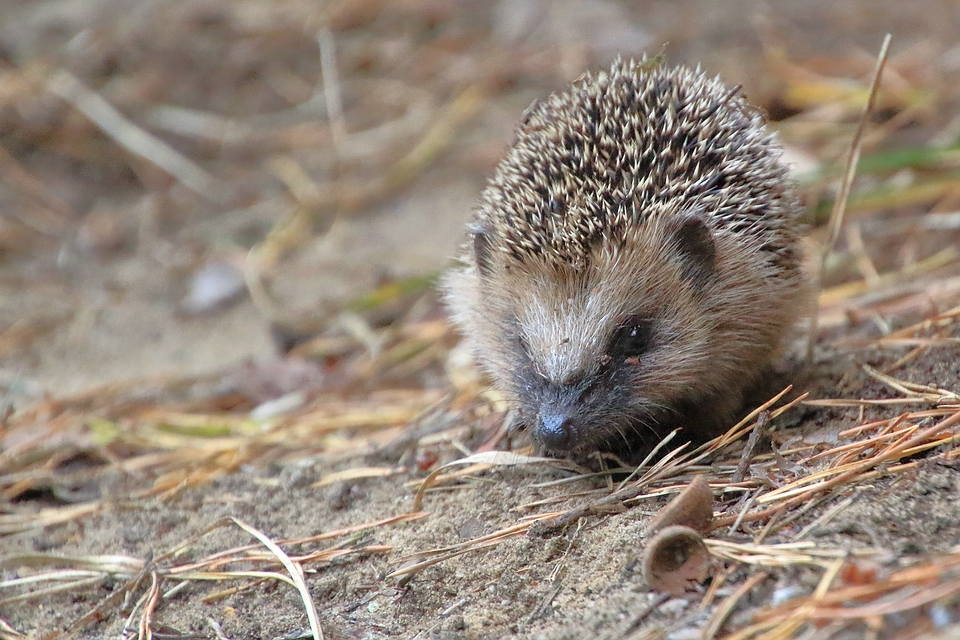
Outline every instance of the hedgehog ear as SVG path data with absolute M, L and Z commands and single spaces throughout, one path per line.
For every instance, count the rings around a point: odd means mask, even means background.
M 681 263 L 681 276 L 698 289 L 706 285 L 715 272 L 716 249 L 711 231 L 702 217 L 692 213 L 687 213 L 679 216 L 671 221 L 671 231 L 674 243 L 678 250 Z
M 476 227 L 471 231 L 474 257 L 479 274 L 484 277 L 489 276 L 492 270 L 492 249 L 489 234 L 485 227 Z

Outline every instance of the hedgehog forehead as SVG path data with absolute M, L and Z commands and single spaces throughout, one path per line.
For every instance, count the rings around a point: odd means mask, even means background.
M 530 359 L 539 373 L 555 384 L 563 384 L 596 372 L 607 349 L 611 333 L 624 317 L 633 313 L 629 293 L 609 278 L 605 278 L 595 269 L 591 268 L 575 276 L 571 275 L 533 278 L 533 285 L 518 289 L 516 297 L 516 316 L 521 337 Z
M 520 329 L 529 357 L 541 375 L 557 384 L 563 384 L 576 377 L 596 370 L 600 356 L 605 348 L 612 318 L 608 310 L 591 303 L 592 296 L 556 297 L 560 293 L 541 290 L 522 303 L 518 319 Z

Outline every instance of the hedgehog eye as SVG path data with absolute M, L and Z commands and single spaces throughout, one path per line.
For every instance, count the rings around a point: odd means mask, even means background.
M 653 335 L 653 325 L 650 320 L 643 318 L 631 318 L 614 332 L 610 342 L 608 352 L 611 357 L 621 360 L 640 357 L 649 350 Z

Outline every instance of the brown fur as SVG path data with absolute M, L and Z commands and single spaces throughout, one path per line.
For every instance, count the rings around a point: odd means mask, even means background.
M 514 402 L 541 447 L 555 453 L 602 449 L 631 450 L 641 443 L 652 444 L 677 425 L 694 438 L 710 437 L 741 407 L 744 394 L 773 362 L 798 314 L 803 282 L 798 245 L 798 205 L 779 159 L 779 149 L 758 116 L 720 82 L 684 68 L 668 69 L 650 63 L 615 63 L 609 73 L 588 75 L 527 111 L 512 146 L 482 196 L 459 267 L 446 274 L 443 285 L 454 319 L 498 387 Z

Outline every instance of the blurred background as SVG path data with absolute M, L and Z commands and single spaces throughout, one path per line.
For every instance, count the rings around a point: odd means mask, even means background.
M 439 384 L 446 350 L 454 341 L 429 286 L 454 254 L 476 197 L 511 137 L 520 113 L 534 100 L 618 56 L 664 53 L 670 62 L 698 65 L 742 90 L 780 132 L 806 200 L 815 237 L 830 207 L 843 157 L 864 103 L 877 51 L 886 32 L 894 34 L 891 55 L 850 207 L 851 226 L 827 275 L 828 286 L 853 282 L 861 293 L 902 273 L 929 275 L 923 299 L 938 303 L 929 283 L 946 283 L 948 297 L 956 295 L 959 181 L 960 3 L 944 0 L 752 1 L 454 0 L 4 0 L 0 6 L 0 386 L 17 402 L 139 379 L 200 375 L 236 367 L 261 367 L 289 348 L 330 370 L 344 363 L 399 380 L 415 375 L 419 384 Z M 302 387 L 315 370 L 269 370 L 270 384 Z M 827 327 L 864 320 L 837 306 L 822 319 Z

